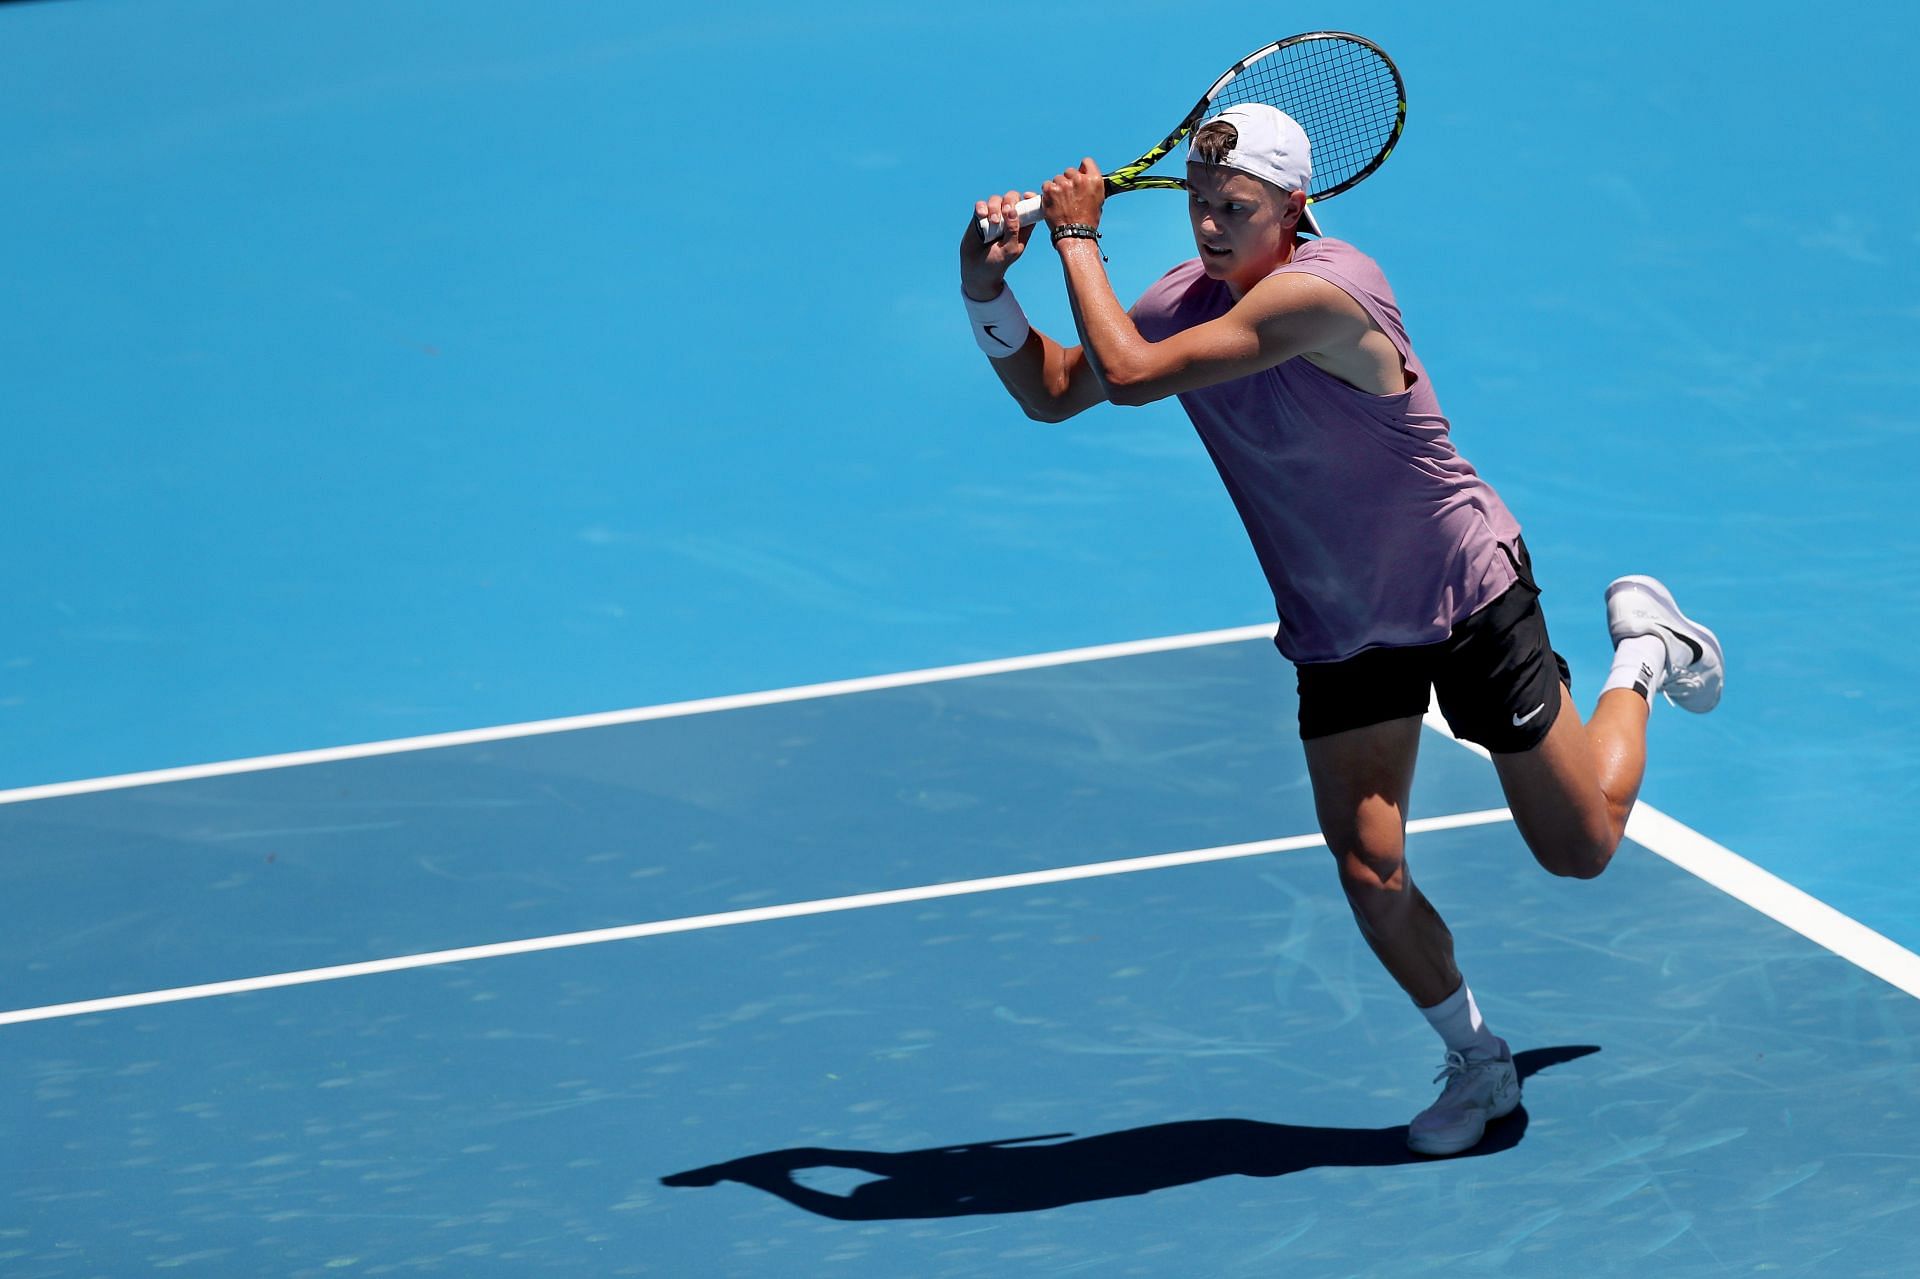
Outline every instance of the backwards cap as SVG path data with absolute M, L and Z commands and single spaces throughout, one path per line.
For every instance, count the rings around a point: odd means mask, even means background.
M 1218 121 L 1232 125 L 1238 134 L 1234 147 L 1217 163 L 1222 167 L 1249 174 L 1288 191 L 1309 191 L 1312 171 L 1309 139 L 1299 124 L 1278 109 L 1261 103 L 1245 103 L 1223 109 L 1198 127 Z M 1302 209 L 1297 228 L 1303 234 L 1322 235 L 1309 205 Z M 1188 162 L 1206 163 L 1193 153 L 1190 145 Z

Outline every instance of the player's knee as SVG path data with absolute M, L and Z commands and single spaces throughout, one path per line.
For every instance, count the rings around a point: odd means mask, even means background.
M 1536 858 L 1544 868 L 1556 876 L 1581 879 L 1595 879 L 1606 870 L 1618 846 L 1618 838 L 1610 831 L 1569 834 L 1548 843 L 1546 847 L 1535 849 Z
M 1585 880 L 1597 878 L 1607 868 L 1607 860 L 1587 858 L 1547 866 L 1549 872 L 1559 877 L 1581 879 Z
M 1360 843 L 1334 850 L 1341 885 L 1350 897 L 1400 892 L 1405 885 L 1403 850 L 1398 846 L 1369 848 Z

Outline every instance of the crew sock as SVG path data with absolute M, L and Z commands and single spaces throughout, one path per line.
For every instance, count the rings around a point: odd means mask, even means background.
M 1468 986 L 1463 980 L 1458 990 L 1437 1005 L 1420 1010 L 1443 1040 L 1448 1050 L 1466 1057 L 1490 1058 L 1499 1056 L 1501 1044 L 1484 1023 Z
M 1664 639 L 1656 635 L 1641 635 L 1624 638 L 1616 648 L 1614 662 L 1601 690 L 1602 694 L 1617 688 L 1630 688 L 1639 693 L 1651 703 L 1653 693 L 1666 681 L 1669 654 Z

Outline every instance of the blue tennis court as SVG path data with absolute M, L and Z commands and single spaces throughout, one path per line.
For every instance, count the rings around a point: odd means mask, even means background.
M 1489 763 L 1436 729 L 1425 734 L 1408 850 L 1493 1024 L 1516 1048 L 1527 1101 L 1467 1157 L 1424 1161 L 1404 1149 L 1438 1042 L 1359 940 L 1319 840 L 1265 587 L 1217 478 L 1176 406 L 1103 411 L 1051 428 L 1025 421 L 980 366 L 954 293 L 952 249 L 976 195 L 1140 148 L 1232 56 L 1283 33 L 1258 16 L 1169 23 L 1164 6 L 1115 4 L 1072 33 L 861 3 L 807 16 L 752 2 L 699 13 L 614 4 L 0 3 L 0 233 L 10 245 L 0 402 L 11 450 L 0 690 L 0 1273 L 13 1276 L 576 1273 L 681 1276 L 1423 1274 L 1906 1275 L 1920 1235 L 1920 893 L 1907 869 L 1920 714 L 1913 537 L 1900 465 L 1920 436 L 1910 395 L 1920 244 L 1896 158 L 1920 149 L 1901 86 L 1916 20 L 1880 13 L 1821 40 L 1798 9 L 1503 14 L 1360 4 L 1300 19 L 1377 38 L 1408 74 L 1409 133 L 1381 174 L 1320 214 L 1390 272 L 1461 445 L 1522 519 L 1583 712 L 1607 666 L 1601 587 L 1620 571 L 1660 573 L 1728 643 L 1727 701 L 1704 719 L 1656 707 L 1643 803 L 1615 866 L 1592 883 L 1545 876 L 1518 839 Z M 1115 200 L 1104 241 L 1123 297 L 1192 250 L 1177 202 Z M 1050 265 L 1028 263 L 1019 286 L 1037 325 L 1071 324 Z M 982 84 L 1044 86 L 1003 123 Z
M 16 990 L 41 1016 L 8 1026 L 9 1147 L 21 1159 L 9 1206 L 12 1273 L 90 1273 L 97 1260 L 235 1274 L 582 1268 L 627 1274 L 1265 1273 L 1280 1264 L 1336 1273 L 1576 1269 L 1608 1256 L 1624 1271 L 1900 1274 L 1910 1258 L 1915 1157 L 1898 1136 L 1918 1105 L 1916 1000 L 1636 846 L 1593 884 L 1543 877 L 1511 829 L 1487 764 L 1435 733 L 1413 807 L 1413 855 L 1530 1079 L 1527 1103 L 1469 1157 L 1434 1163 L 1406 1152 L 1404 1118 L 1423 1105 L 1428 1034 L 1365 950 L 1336 896 L 1289 741 L 1277 654 L 1257 639 L 423 750 L 63 796 L 6 807 L 7 846 L 33 850 L 36 873 L 14 875 Z M 193 985 L 285 973 L 318 980 L 221 995 Z M 314 972 L 375 956 L 419 958 L 384 974 Z M 494 942 L 536 943 L 479 958 L 445 951 Z M 153 990 L 179 1000 L 120 1006 Z

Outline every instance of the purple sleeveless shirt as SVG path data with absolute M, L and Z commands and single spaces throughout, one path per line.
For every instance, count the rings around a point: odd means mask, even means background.
M 1302 357 L 1235 380 L 1179 395 L 1233 499 L 1273 591 L 1279 616 L 1277 647 L 1296 664 L 1341 660 L 1368 648 L 1421 645 L 1445 640 L 1454 626 L 1519 580 L 1507 551 L 1519 539 L 1520 527 L 1494 491 L 1454 449 L 1435 394 L 1408 338 L 1388 283 L 1374 261 L 1344 241 L 1323 238 L 1301 243 L 1278 273 L 1303 272 L 1322 278 L 1351 295 L 1395 345 L 1411 378 L 1408 390 L 1383 397 L 1358 390 Z M 1233 301 L 1226 284 L 1208 279 L 1196 258 L 1174 268 L 1148 290 L 1131 312 L 1143 337 L 1156 341 L 1227 313 Z

